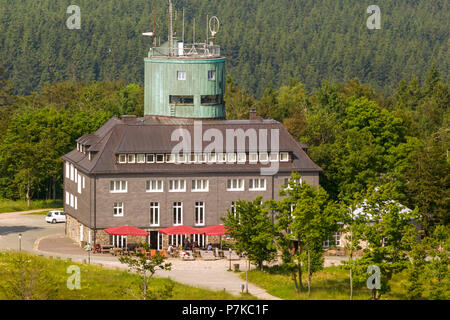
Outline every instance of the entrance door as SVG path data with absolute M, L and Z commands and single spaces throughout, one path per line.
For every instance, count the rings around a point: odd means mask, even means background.
M 150 236 L 149 234 L 150 240 L 150 249 L 158 249 L 158 231 L 150 231 Z

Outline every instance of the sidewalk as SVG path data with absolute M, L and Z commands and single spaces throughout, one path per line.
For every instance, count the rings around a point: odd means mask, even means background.
M 229 267 L 229 262 L 225 259 L 214 261 L 205 261 L 201 260 L 191 261 L 184 261 L 176 259 L 167 259 L 172 265 L 172 271 L 157 271 L 156 275 L 160 277 L 168 277 L 177 282 L 197 287 L 218 291 L 225 290 L 230 293 L 239 296 L 241 289 L 241 285 L 246 282 L 240 278 L 238 273 L 226 271 Z M 119 263 L 118 258 L 110 255 L 94 254 L 90 255 L 71 240 L 62 234 L 46 236 L 35 241 L 33 252 L 47 256 L 57 256 L 63 258 L 69 258 L 76 262 L 81 262 L 86 261 L 90 258 L 91 264 L 101 264 L 105 267 L 114 268 L 127 269 L 126 265 Z M 259 299 L 270 300 L 281 300 L 269 294 L 264 290 L 254 285 L 249 283 L 249 293 Z M 232 264 L 240 264 L 240 270 L 247 270 L 247 260 L 241 260 L 239 261 L 232 261 Z

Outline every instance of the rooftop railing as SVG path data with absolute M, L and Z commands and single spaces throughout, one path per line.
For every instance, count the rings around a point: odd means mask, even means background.
M 194 44 L 183 44 L 183 46 L 177 46 L 173 48 L 165 47 L 154 47 L 150 49 L 149 53 L 149 57 L 154 56 L 163 56 L 184 58 L 188 58 L 207 57 L 207 58 L 214 57 L 220 57 L 220 46 L 216 45 L 210 45 L 202 43 L 198 43 Z

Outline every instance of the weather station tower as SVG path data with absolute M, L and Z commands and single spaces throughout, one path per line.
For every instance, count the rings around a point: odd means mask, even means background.
M 189 44 L 184 42 L 184 10 L 183 14 L 183 30 L 181 39 L 177 38 L 174 31 L 173 6 L 169 0 L 168 42 L 157 45 L 157 39 L 154 25 L 153 32 L 143 33 L 143 36 L 153 36 L 153 46 L 149 49 L 148 57 L 144 59 L 145 63 L 145 105 L 144 116 L 157 116 L 199 119 L 225 119 L 225 108 L 223 98 L 225 90 L 225 58 L 220 55 L 220 46 L 214 44 L 214 39 L 220 28 L 220 23 L 217 17 L 206 18 L 206 41 L 198 44 L 195 39 L 195 19 L 193 30 L 193 43 Z

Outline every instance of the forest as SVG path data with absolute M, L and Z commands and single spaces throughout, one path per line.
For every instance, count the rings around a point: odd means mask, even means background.
M 352 0 L 317 1 L 312 0 L 173 0 L 176 11 L 175 28 L 178 38 L 182 38 L 182 10 L 185 9 L 185 41 L 193 41 L 194 18 L 196 29 L 195 42 L 203 42 L 206 37 L 206 16 L 217 15 L 222 23 L 216 40 L 227 60 L 227 71 L 239 87 L 258 98 L 262 97 L 265 89 L 271 86 L 278 88 L 289 83 L 290 78 L 299 79 L 309 91 L 319 87 L 324 79 L 330 82 L 344 82 L 356 77 L 375 90 L 391 96 L 401 80 L 411 81 L 415 75 L 423 81 L 432 63 L 436 65 L 444 80 L 448 81 L 449 60 L 449 2 L 445 0 L 424 1 L 412 0 L 376 0 L 381 12 L 381 30 L 369 30 L 365 24 L 368 17 L 367 8 L 372 2 Z M 151 1 L 155 10 L 157 33 L 163 42 L 167 37 L 167 0 L 157 0 L 39 0 L 0 0 L 0 62 L 4 64 L 8 78 L 16 94 L 26 95 L 43 90 L 46 82 L 65 81 L 120 81 L 127 84 L 143 84 L 143 60 L 151 44 L 151 38 L 142 36 L 143 32 L 152 31 L 153 19 Z M 81 12 L 81 30 L 69 30 L 65 24 L 70 15 L 66 11 L 69 5 L 79 5 Z

